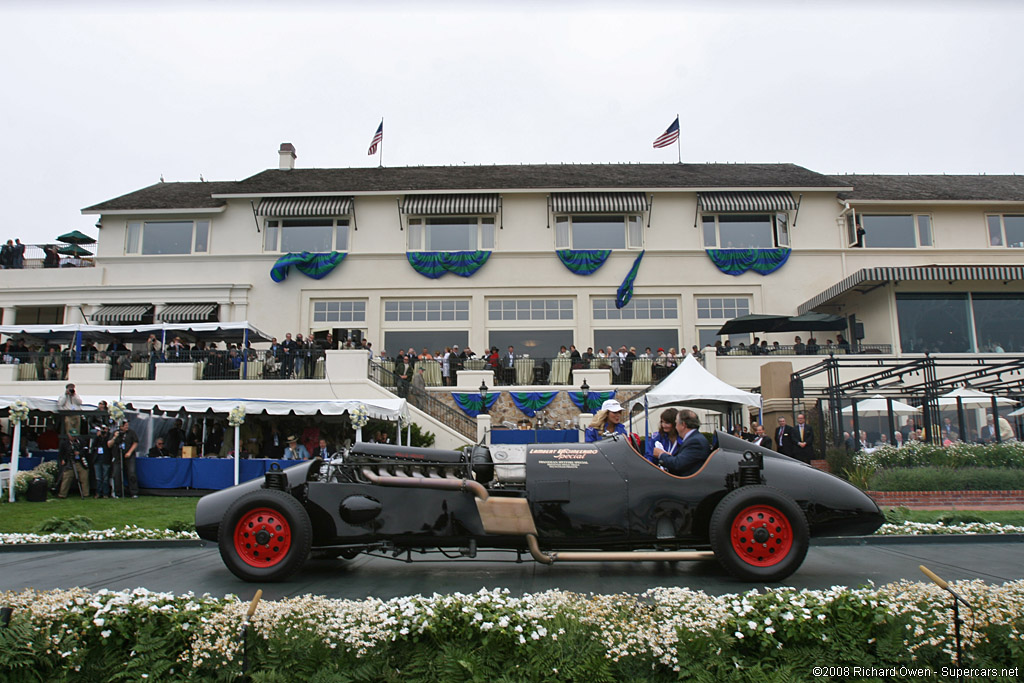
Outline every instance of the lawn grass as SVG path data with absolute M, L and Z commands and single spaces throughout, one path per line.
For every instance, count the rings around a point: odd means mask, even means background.
M 151 529 L 164 529 L 176 522 L 194 523 L 194 513 L 198 497 L 187 497 L 144 496 L 137 499 L 59 499 L 51 497 L 44 503 L 18 501 L 12 504 L 5 501 L 0 504 L 0 533 L 33 533 L 40 523 L 53 517 L 66 518 L 81 515 L 92 520 L 91 528 L 98 530 L 122 527 L 129 524 Z

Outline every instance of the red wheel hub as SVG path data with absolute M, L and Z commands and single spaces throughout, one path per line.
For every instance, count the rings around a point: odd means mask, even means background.
M 291 544 L 291 532 L 289 524 L 278 511 L 267 508 L 256 508 L 243 514 L 234 530 L 234 546 L 240 558 L 246 563 L 255 567 L 271 567 L 281 562 L 287 554 Z
M 754 505 L 745 509 L 736 516 L 731 526 L 730 537 L 733 549 L 742 561 L 754 566 L 765 567 L 775 565 L 787 556 L 793 546 L 793 531 L 788 519 L 777 509 L 769 505 Z

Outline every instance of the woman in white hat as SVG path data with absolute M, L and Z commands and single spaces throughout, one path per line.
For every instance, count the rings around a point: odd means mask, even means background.
M 602 406 L 589 425 L 585 432 L 585 442 L 594 442 L 618 434 L 626 435 L 626 429 L 622 423 L 623 409 L 620 403 L 612 398 L 603 402 Z

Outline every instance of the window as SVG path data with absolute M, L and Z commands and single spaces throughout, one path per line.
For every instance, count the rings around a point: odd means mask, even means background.
M 738 348 L 740 343 L 746 346 L 751 343 L 751 334 L 733 334 L 725 336 L 719 336 L 717 333 L 720 328 L 718 326 L 706 328 L 698 328 L 698 344 L 701 349 L 707 346 L 714 346 L 716 341 L 722 341 L 723 343 L 727 340 L 731 342 L 731 346 Z
M 849 244 L 869 248 L 914 248 L 920 246 L 933 246 L 930 216 L 909 214 L 893 215 L 859 214 L 856 221 L 860 228 Z M 857 237 L 863 237 L 858 243 Z
M 384 302 L 384 322 L 424 322 L 469 321 L 469 300 L 393 300 Z
M 494 218 L 489 216 L 432 217 L 412 217 L 408 219 L 408 251 L 448 252 L 488 250 L 493 250 L 495 237 L 494 228 Z
M 589 250 L 608 250 L 643 249 L 643 234 L 641 216 L 637 215 L 556 215 L 556 249 Z
M 545 359 L 554 358 L 558 353 L 562 345 L 568 346 L 574 343 L 574 331 L 570 329 L 555 330 L 545 329 L 531 329 L 527 330 L 515 329 L 513 330 L 491 330 L 488 334 L 488 343 L 490 347 L 497 347 L 500 354 L 506 354 L 509 345 L 513 346 L 516 354 L 525 354 L 537 359 Z
M 128 222 L 126 232 L 125 253 L 153 255 L 203 253 L 208 251 L 210 232 L 210 220 L 197 220 L 195 221 L 162 221 Z
M 366 322 L 366 301 L 337 300 L 331 301 L 313 301 L 313 323 Z
M 901 350 L 907 353 L 941 352 L 946 353 L 965 353 L 973 350 L 970 314 L 970 303 L 967 293 L 937 294 L 896 294 L 896 301 Z
M 1006 246 L 1012 248 L 1024 248 L 1024 215 L 988 215 L 987 220 L 990 246 Z
M 702 216 L 704 248 L 743 249 L 766 249 L 789 245 L 788 215 L 784 213 L 770 214 L 721 214 L 707 214 Z
M 639 329 L 630 328 L 626 329 L 594 329 L 594 351 L 611 346 L 614 351 L 624 344 L 627 348 L 636 347 L 639 353 L 647 347 L 651 347 L 652 351 L 661 348 L 667 349 L 674 348 L 679 349 L 679 333 L 677 329 Z
M 678 307 L 676 299 L 668 298 L 634 297 L 622 310 L 615 307 L 615 299 L 593 299 L 592 304 L 593 320 L 678 320 Z
M 469 333 L 465 330 L 458 330 L 446 329 L 441 331 L 429 330 L 387 330 L 383 332 L 384 337 L 383 348 L 390 356 L 394 356 L 400 351 L 404 351 L 411 348 L 418 353 L 423 349 L 427 349 L 430 353 L 443 352 L 446 347 L 457 345 L 463 350 L 468 348 Z M 375 349 L 378 344 L 374 344 Z
M 278 251 L 288 253 L 298 253 L 302 252 L 323 253 L 349 250 L 349 219 L 305 218 L 295 219 L 267 220 L 265 224 L 264 251 Z
M 573 299 L 493 299 L 488 301 L 488 321 L 545 320 L 573 320 Z
M 713 297 L 711 298 L 697 298 L 697 317 L 701 320 L 726 320 L 745 315 L 750 313 L 749 299 L 736 297 Z

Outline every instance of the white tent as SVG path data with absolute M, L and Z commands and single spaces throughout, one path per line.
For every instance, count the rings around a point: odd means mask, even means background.
M 856 403 L 857 407 L 858 416 L 877 416 L 888 415 L 888 402 L 886 398 L 877 394 L 869 398 Z M 918 413 L 920 409 L 904 402 L 893 399 L 891 403 L 893 414 L 903 414 Z M 843 408 L 842 413 L 848 415 L 853 413 L 853 405 Z
M 691 355 L 687 355 L 681 364 L 660 383 L 645 395 L 650 408 L 666 405 L 685 405 L 689 407 L 721 412 L 727 412 L 733 404 L 761 409 L 761 396 L 735 388 L 711 374 Z M 630 411 L 637 406 L 643 406 L 645 397 L 641 396 L 630 403 Z
M 938 404 L 944 410 L 955 409 L 957 405 L 957 399 L 959 396 L 961 405 L 965 408 L 991 408 L 993 395 L 979 390 L 961 387 L 953 390 L 939 397 Z M 1016 405 L 1017 401 L 1001 397 L 995 397 L 998 406 L 1005 406 Z

